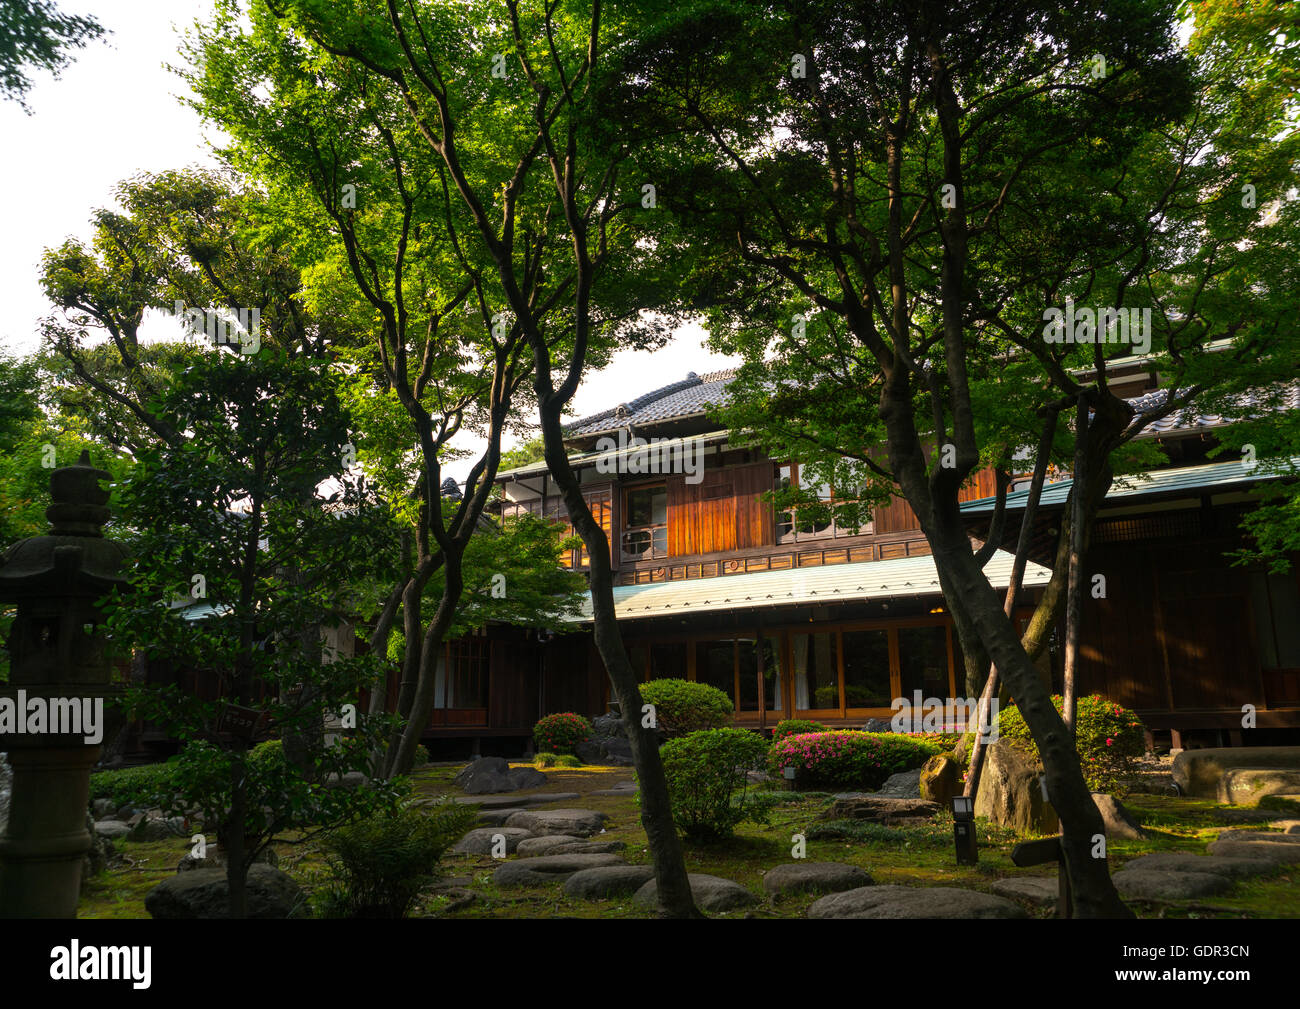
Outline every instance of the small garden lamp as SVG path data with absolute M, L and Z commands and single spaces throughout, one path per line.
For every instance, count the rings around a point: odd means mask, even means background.
M 973 797 L 960 795 L 952 797 L 952 805 L 957 865 L 974 865 L 978 863 L 978 859 L 973 808 Z

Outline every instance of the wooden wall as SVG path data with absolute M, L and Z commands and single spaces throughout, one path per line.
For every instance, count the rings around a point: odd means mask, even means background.
M 684 475 L 672 475 L 667 480 L 668 512 L 668 551 L 670 558 L 758 547 L 775 543 L 772 506 L 761 499 L 762 493 L 773 488 L 773 466 L 769 461 L 746 465 L 704 470 L 702 482 L 694 484 L 687 483 Z

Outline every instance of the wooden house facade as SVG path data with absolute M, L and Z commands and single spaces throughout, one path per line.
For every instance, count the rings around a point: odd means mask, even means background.
M 571 426 L 567 434 L 585 499 L 608 536 L 618 616 L 633 663 L 643 678 L 678 677 L 713 684 L 732 697 L 737 725 L 765 728 L 792 716 L 848 727 L 891 716 L 894 697 L 960 698 L 964 693 L 962 654 L 918 520 L 901 498 L 877 510 L 865 528 L 837 528 L 836 521 L 777 512 L 765 495 L 785 481 L 800 483 L 798 461 L 772 459 L 734 445 L 709 422 L 704 409 L 723 397 L 731 372 L 689 377 Z M 1174 746 L 1189 732 L 1215 733 L 1214 742 L 1239 742 L 1243 705 L 1253 705 L 1261 731 L 1300 731 L 1300 586 L 1294 573 L 1280 576 L 1230 566 L 1228 555 L 1240 545 L 1239 523 L 1255 476 L 1235 463 L 1204 463 L 1214 426 L 1192 419 L 1157 429 L 1171 464 L 1130 488 L 1117 483 L 1100 518 L 1089 567 L 1106 577 L 1107 594 L 1085 608 L 1080 690 L 1104 694 L 1139 711 L 1152 729 L 1171 732 Z M 538 716 L 560 710 L 600 715 L 610 699 L 608 678 L 584 622 L 568 634 L 551 636 L 520 628 L 489 627 L 481 637 L 448 643 L 429 739 L 469 739 L 500 753 L 524 745 Z M 504 518 L 524 511 L 568 522 L 559 493 L 542 462 L 501 474 Z M 1022 623 L 1049 577 L 1056 527 L 1070 482 L 1064 478 L 1047 488 L 1025 586 Z M 974 539 L 986 528 L 994 490 L 992 472 L 981 472 L 961 492 Z M 1140 406 L 1158 395 L 1151 378 L 1138 367 L 1111 380 Z M 1011 555 L 1002 550 L 986 568 L 995 587 L 1006 587 Z M 1007 549 L 1013 549 L 1021 493 L 1010 495 Z M 1059 657 L 1054 648 L 1041 666 L 1059 690 Z M 700 453 L 695 466 L 659 465 L 653 459 L 682 461 L 687 448 Z M 588 566 L 584 550 L 567 559 L 576 571 Z M 650 461 L 632 438 L 651 442 Z M 818 488 L 818 497 L 833 501 L 833 488 Z

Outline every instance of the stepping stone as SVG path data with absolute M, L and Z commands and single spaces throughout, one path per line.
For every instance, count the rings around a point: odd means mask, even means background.
M 1260 841 L 1282 843 L 1300 844 L 1300 833 L 1294 834 L 1245 829 L 1228 829 L 1220 832 L 1218 836 L 1219 841 L 1246 842 Z
M 549 850 L 546 854 L 606 854 L 618 852 L 625 850 L 627 846 L 625 842 L 615 840 L 609 841 L 587 841 L 580 840 L 560 845 Z
M 1144 871 L 1163 871 L 1209 873 L 1236 880 L 1269 874 L 1275 867 L 1267 859 L 1235 857 L 1219 855 L 1198 855 L 1187 853 L 1156 853 L 1136 858 L 1124 864 L 1123 870 Z
M 582 839 L 572 835 L 547 835 L 540 837 L 532 837 L 519 843 L 516 852 L 521 857 L 535 857 L 550 854 L 552 849 L 561 845 L 572 843 L 581 843 Z
M 995 894 L 1004 898 L 1023 900 L 1040 907 L 1055 908 L 1059 898 L 1059 884 L 1056 878 L 1026 876 L 996 880 L 990 886 L 990 890 Z
M 561 801 L 569 801 L 582 798 L 581 794 L 576 792 L 556 792 L 554 793 L 538 793 L 528 796 L 521 797 L 521 803 L 533 807 Z
M 567 854 L 537 857 L 508 862 L 498 868 L 493 875 L 493 884 L 503 887 L 532 887 L 549 885 L 563 881 L 575 873 L 587 869 L 609 866 L 620 866 L 626 863 L 615 854 Z
M 553 810 L 529 810 L 518 812 L 505 821 L 508 826 L 519 827 L 532 831 L 534 835 L 565 834 L 583 837 L 587 837 L 600 831 L 607 817 L 605 814 L 591 810 L 575 808 L 564 808 Z
M 487 827 L 471 830 L 451 849 L 453 853 L 470 854 L 493 854 L 498 838 L 505 836 L 505 853 L 513 853 L 521 842 L 533 836 L 531 832 L 520 828 L 506 827 Z
M 1249 858 L 1266 859 L 1275 864 L 1290 864 L 1300 862 L 1300 845 L 1275 841 L 1244 841 L 1216 840 L 1208 845 L 1207 850 L 1214 855 L 1218 855 Z
M 1127 868 L 1113 874 L 1112 881 L 1121 896 L 1132 898 L 1151 898 L 1181 900 L 1198 898 L 1222 893 L 1232 888 L 1233 881 L 1226 876 L 1207 872 L 1136 869 Z
M 836 862 L 823 862 L 813 863 L 797 862 L 777 866 L 765 874 L 763 882 L 765 892 L 772 897 L 803 893 L 833 893 L 872 885 L 874 881 L 868 873 L 860 867 Z
M 634 796 L 638 791 L 638 787 L 635 782 L 629 781 L 618 783 L 609 788 L 594 791 L 588 794 L 595 796 L 616 797 L 627 797 Z
M 1285 834 L 1296 835 L 1300 835 L 1300 819 L 1286 819 L 1282 820 L 1274 821 L 1269 825 Z
M 506 808 L 519 808 L 526 804 L 525 797 L 510 795 L 493 795 L 489 796 L 465 796 L 454 799 L 457 803 L 469 805 L 479 805 L 483 811 Z
M 566 895 L 593 900 L 623 897 L 634 893 L 654 877 L 653 869 L 649 866 L 614 865 L 581 870 L 568 878 L 563 886 Z
M 915 887 L 882 885 L 866 887 L 827 896 L 813 903 L 806 916 L 810 918 L 902 919 L 927 918 L 958 919 L 1026 918 L 1028 914 L 1017 904 L 1005 898 L 964 889 L 945 887 Z
M 480 813 L 477 820 L 479 824 L 491 826 L 504 826 L 511 816 L 524 811 L 522 807 L 515 806 L 503 809 L 487 810 Z
M 750 906 L 759 902 L 759 898 L 736 882 L 711 875 L 690 873 L 688 879 L 694 901 L 699 908 L 706 911 L 717 912 Z M 657 880 L 651 879 L 636 891 L 632 901 L 637 905 L 651 909 L 658 909 Z
M 96 836 L 112 839 L 126 838 L 130 830 L 127 824 L 118 820 L 104 820 L 96 823 L 94 828 Z

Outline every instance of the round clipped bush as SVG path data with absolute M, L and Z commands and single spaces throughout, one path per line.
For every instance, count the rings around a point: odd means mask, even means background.
M 534 765 L 540 769 L 552 767 L 561 767 L 570 768 L 582 766 L 581 761 L 575 756 L 567 754 L 558 754 L 550 752 L 538 752 L 534 758 Z
M 695 732 L 666 742 L 659 750 L 669 788 L 673 819 L 688 840 L 695 842 L 712 842 L 731 836 L 737 823 L 747 821 L 767 823 L 775 797 L 748 789 L 748 772 L 761 766 L 767 745 L 759 734 L 744 729 L 718 728 Z
M 706 684 L 678 679 L 656 679 L 639 686 L 643 703 L 654 705 L 657 726 L 672 736 L 709 729 L 725 727 L 730 724 L 734 711 L 733 700 L 720 689 Z
M 771 744 L 768 756 L 768 766 L 772 773 L 782 777 L 787 767 L 795 768 L 800 789 L 830 789 L 877 790 L 892 774 L 921 767 L 926 760 L 942 751 L 938 743 L 932 740 L 891 733 L 873 733 L 845 730 L 787 736 Z
M 788 736 L 793 735 L 816 733 L 821 733 L 830 731 L 829 727 L 817 721 L 802 719 L 787 719 L 778 723 L 773 732 L 772 741 L 776 742 Z
M 558 754 L 574 754 L 577 746 L 586 741 L 593 735 L 594 729 L 590 721 L 579 714 L 567 712 L 544 716 L 535 726 L 533 732 L 534 744 L 539 752 Z
M 1134 712 L 1098 694 L 1077 698 L 1075 731 L 1076 747 L 1085 780 L 1091 790 L 1099 792 L 1115 792 L 1124 790 L 1145 750 L 1144 726 Z M 999 738 L 1007 740 L 1040 763 L 1041 759 L 1029 729 L 1017 708 L 1013 706 L 1000 711 L 998 721 Z M 1063 711 L 1063 696 L 1053 694 L 1052 701 L 1058 712 Z

